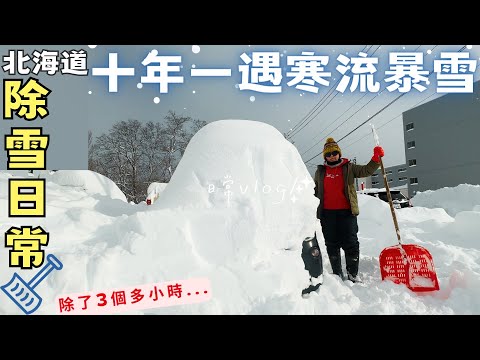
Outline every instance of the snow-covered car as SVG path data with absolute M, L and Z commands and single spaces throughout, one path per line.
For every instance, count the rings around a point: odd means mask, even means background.
M 406 208 L 409 207 L 413 207 L 411 200 L 404 195 L 400 190 L 390 190 L 393 206 L 396 209 Z M 367 189 L 360 193 L 362 193 L 376 197 L 388 203 L 389 202 L 387 192 L 385 189 Z

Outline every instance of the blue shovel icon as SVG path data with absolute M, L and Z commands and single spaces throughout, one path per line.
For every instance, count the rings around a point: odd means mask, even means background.
M 41 268 L 33 278 L 27 283 L 15 272 L 9 283 L 5 285 L 1 286 L 1 288 L 8 297 L 27 315 L 31 314 L 36 311 L 42 302 L 42 298 L 34 291 L 35 287 L 43 281 L 53 269 L 62 270 L 63 265 L 54 255 L 50 254 L 46 258 L 47 264 Z

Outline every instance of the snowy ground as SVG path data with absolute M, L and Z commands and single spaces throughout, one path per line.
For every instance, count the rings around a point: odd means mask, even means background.
M 209 281 L 209 299 L 198 303 L 117 311 L 121 314 L 480 314 L 480 255 L 478 237 L 480 230 L 480 185 L 468 185 L 417 194 L 413 199 L 414 207 L 396 210 L 403 243 L 421 245 L 432 254 L 441 290 L 426 294 L 415 293 L 403 286 L 380 280 L 379 255 L 384 248 L 398 244 L 389 205 L 374 197 L 360 194 L 359 236 L 361 247 L 360 274 L 365 281 L 359 285 L 345 282 L 332 275 L 315 210 L 318 201 L 313 195 L 313 183 L 296 148 L 272 127 L 263 123 L 229 120 L 209 124 L 193 138 L 171 181 L 153 205 L 129 204 L 114 183 L 98 174 L 87 171 L 61 171 L 42 175 L 46 180 L 46 218 L 12 218 L 8 216 L 8 178 L 26 177 L 6 171 L 0 172 L 0 231 L 6 233 L 11 227 L 40 226 L 50 234 L 50 242 L 43 250 L 61 260 L 64 268 L 52 271 L 34 290 L 43 300 L 35 314 L 55 314 L 59 312 L 58 297 L 73 294 L 106 292 L 110 289 L 134 288 L 140 285 L 203 278 Z M 316 230 L 324 260 L 324 282 L 319 291 L 305 300 L 299 295 L 309 279 L 300 255 L 303 238 L 313 235 Z M 8 284 L 15 272 L 27 282 L 40 270 L 8 267 L 11 248 L 2 246 L 0 253 L 0 286 Z M 0 291 L 0 314 L 23 314 L 18 305 Z

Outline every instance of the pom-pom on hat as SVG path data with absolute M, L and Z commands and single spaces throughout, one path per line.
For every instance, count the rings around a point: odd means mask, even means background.
M 325 145 L 324 144 L 323 155 L 325 159 L 325 154 L 330 152 L 337 151 L 339 152 L 341 158 L 342 155 L 341 150 L 337 143 L 334 139 L 330 137 L 330 138 L 327 139 Z

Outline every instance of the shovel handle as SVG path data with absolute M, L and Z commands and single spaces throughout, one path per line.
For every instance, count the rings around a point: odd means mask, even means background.
M 370 124 L 372 128 L 373 136 L 374 134 L 375 145 L 378 146 L 380 145 L 380 143 L 378 135 L 373 124 Z
M 383 176 L 385 188 L 386 188 L 387 196 L 389 203 L 393 220 L 396 232 L 397 238 L 399 244 L 402 245 L 399 227 L 394 208 L 390 190 L 386 173 L 384 166 L 382 157 L 380 157 L 380 164 Z M 374 137 L 376 146 L 379 146 L 380 144 L 378 135 L 373 124 L 370 124 L 372 128 L 372 130 Z

